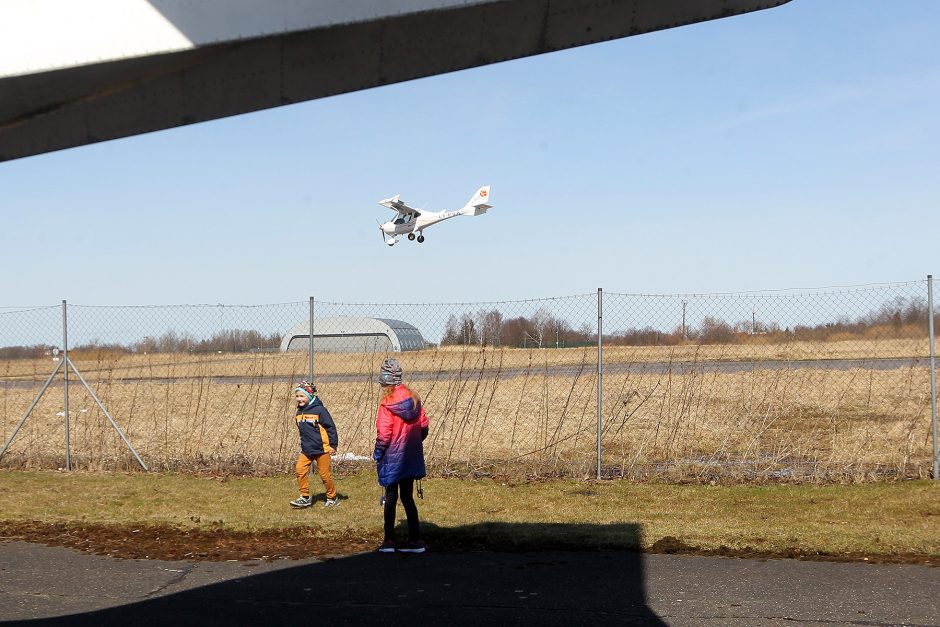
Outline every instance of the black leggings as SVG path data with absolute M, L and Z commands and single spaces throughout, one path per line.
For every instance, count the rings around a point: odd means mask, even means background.
M 408 539 L 415 541 L 420 539 L 420 531 L 418 513 L 413 493 L 414 479 L 405 479 L 387 486 L 385 494 L 386 496 L 384 508 L 384 532 L 386 540 L 391 540 L 395 538 L 395 528 L 396 508 L 400 492 L 401 501 L 406 513 L 408 525 Z

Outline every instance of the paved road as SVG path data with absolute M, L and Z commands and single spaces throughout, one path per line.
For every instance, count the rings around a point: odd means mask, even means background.
M 756 360 L 700 361 L 604 363 L 604 375 L 624 373 L 657 375 L 665 373 L 684 374 L 693 372 L 730 374 L 760 370 L 782 370 L 813 369 L 843 371 L 858 368 L 878 371 L 899 369 L 928 368 L 930 361 L 925 358 L 874 358 L 866 359 L 772 360 Z M 448 380 L 459 378 L 472 380 L 478 378 L 491 379 L 498 376 L 502 379 L 526 376 L 537 377 L 542 375 L 572 377 L 577 375 L 590 376 L 596 371 L 596 362 L 581 364 L 554 365 L 546 368 L 508 368 L 500 370 L 488 365 L 482 372 L 478 369 L 430 371 L 408 371 L 409 380 Z M 280 382 L 288 385 L 296 381 L 296 376 L 266 376 L 253 378 L 240 375 L 210 375 L 209 380 L 215 384 L 242 384 Z M 154 385 L 203 380 L 208 375 L 198 374 L 169 377 L 117 377 L 120 382 L 128 383 L 144 381 Z M 37 389 L 45 380 L 33 375 L 13 376 L 0 380 L 0 388 L 19 389 Z M 372 374 L 325 374 L 317 377 L 317 383 L 360 382 L 372 380 Z M 50 387 L 63 387 L 62 378 L 59 374 Z M 82 371 L 86 379 L 98 370 L 90 369 Z M 127 369 L 140 370 L 139 365 Z M 114 373 L 122 368 L 113 368 Z M 72 385 L 81 385 L 77 380 Z M 90 384 L 99 383 L 93 379 Z
M 482 553 L 405 555 L 363 554 L 330 560 L 206 563 L 121 560 L 19 542 L 0 544 L 0 620 L 10 624 L 79 625 L 202 625 L 377 624 L 416 627 L 439 625 L 623 625 L 627 624 L 752 626 L 769 625 L 940 625 L 940 569 L 923 566 L 822 563 L 787 560 L 754 561 L 737 559 L 602 552 Z

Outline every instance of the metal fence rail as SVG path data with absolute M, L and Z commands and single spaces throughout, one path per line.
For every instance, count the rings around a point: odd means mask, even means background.
M 341 431 L 340 461 L 368 459 L 374 438 L 378 367 L 387 356 L 394 355 L 403 363 L 406 383 L 421 395 L 433 423 L 425 452 L 433 472 L 484 475 L 517 474 L 707 480 L 814 480 L 936 476 L 935 391 L 931 278 L 926 281 L 844 288 L 717 294 L 647 295 L 600 291 L 564 297 L 501 302 L 360 304 L 314 299 L 260 306 L 204 305 L 105 307 L 74 305 L 0 310 L 0 467 L 148 468 L 263 473 L 282 472 L 291 462 L 297 445 L 290 398 L 292 383 L 312 376 Z

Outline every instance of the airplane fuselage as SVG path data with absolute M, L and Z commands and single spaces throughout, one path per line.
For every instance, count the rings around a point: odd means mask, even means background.
M 398 235 L 407 234 L 416 231 L 420 232 L 425 228 L 442 221 L 448 219 L 461 215 L 460 210 L 444 211 L 434 213 L 430 212 L 423 212 L 420 216 L 414 217 L 413 215 L 405 216 L 401 216 L 395 220 L 389 221 L 381 225 L 382 231 L 389 235 Z

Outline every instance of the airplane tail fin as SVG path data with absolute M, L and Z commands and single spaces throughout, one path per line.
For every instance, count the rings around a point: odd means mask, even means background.
M 484 214 L 493 205 L 487 204 L 490 196 L 490 186 L 488 185 L 480 188 L 460 211 L 461 215 L 465 215 L 476 216 Z

